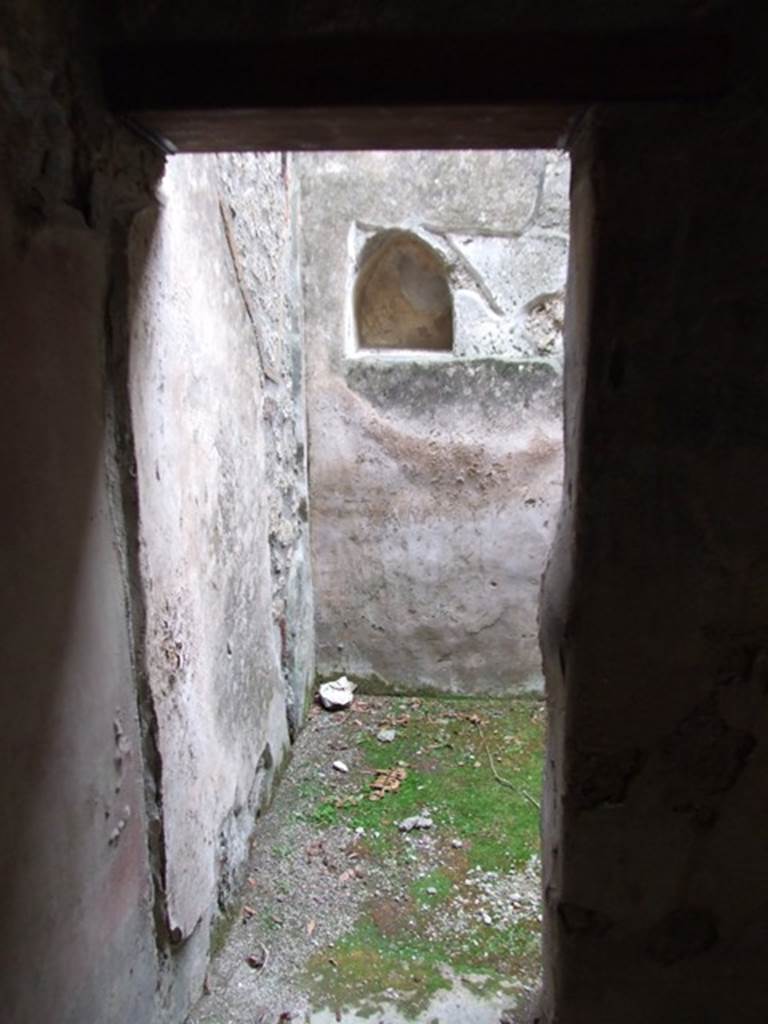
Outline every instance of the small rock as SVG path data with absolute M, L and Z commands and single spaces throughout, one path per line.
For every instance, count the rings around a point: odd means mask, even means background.
M 376 737 L 379 742 L 386 743 L 390 743 L 394 741 L 396 737 L 396 730 L 392 728 L 387 728 L 380 730 Z
M 321 685 L 318 692 L 320 702 L 325 709 L 331 711 L 343 709 L 349 707 L 353 702 L 356 685 L 345 676 L 341 676 L 337 679 Z
M 345 774 L 349 772 L 349 768 L 345 762 L 340 760 L 336 760 L 338 761 L 333 762 L 332 767 L 337 771 Z
M 492 918 L 487 912 L 483 910 L 484 911 L 480 911 L 479 915 L 484 924 L 488 925 L 492 925 Z
M 459 849 L 463 848 L 463 841 L 459 839 L 454 839 L 450 842 L 453 849 Z
M 436 895 L 438 890 L 434 887 L 430 886 L 431 887 L 427 887 L 426 892 L 429 895 Z
M 410 832 L 414 830 L 429 829 L 433 827 L 433 822 L 432 818 L 426 815 L 417 815 L 405 819 L 399 823 L 398 827 L 401 832 Z

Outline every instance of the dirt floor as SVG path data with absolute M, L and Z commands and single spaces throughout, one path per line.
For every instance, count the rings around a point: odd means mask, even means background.
M 315 706 L 273 804 L 256 828 L 249 873 L 240 901 L 218 928 L 216 954 L 205 995 L 189 1018 L 189 1024 L 369 1023 L 374 1024 L 518 1024 L 538 984 L 540 920 L 538 810 L 543 754 L 543 706 L 534 700 L 459 700 L 358 697 L 349 711 L 329 713 Z M 410 832 L 400 828 L 408 819 L 420 818 Z

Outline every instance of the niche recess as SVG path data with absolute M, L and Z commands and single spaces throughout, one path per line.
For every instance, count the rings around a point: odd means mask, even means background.
M 358 346 L 362 350 L 435 351 L 448 352 L 453 351 L 454 329 L 453 304 L 445 266 L 440 256 L 426 243 L 410 232 L 394 229 L 377 233 L 367 244 L 362 254 L 355 290 L 354 304 Z

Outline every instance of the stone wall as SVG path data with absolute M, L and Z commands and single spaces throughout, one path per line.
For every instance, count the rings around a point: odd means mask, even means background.
M 0 63 L 0 296 L 3 371 L 0 404 L 0 457 L 4 484 L 0 515 L 3 543 L 0 595 L 2 703 L 0 718 L 0 800 L 3 816 L 0 857 L 4 896 L 0 927 L 2 1018 L 22 1024 L 51 1019 L 68 1024 L 151 1020 L 160 974 L 155 937 L 141 732 L 138 714 L 133 643 L 128 618 L 127 556 L 117 457 L 109 302 L 118 241 L 134 213 L 150 204 L 160 160 L 105 119 L 83 70 L 68 63 L 72 11 L 32 15 L 25 5 L 8 5 L 2 13 L 3 54 Z
M 165 177 L 158 152 L 112 121 L 104 110 L 83 37 L 83 11 L 42 3 L 3 10 L 0 67 L 0 305 L 3 311 L 0 455 L 3 477 L 0 669 L 5 683 L 0 721 L 0 800 L 3 810 L 0 862 L 6 899 L 0 925 L 2 1017 L 20 1024 L 49 1020 L 70 1024 L 180 1021 L 202 989 L 211 937 L 246 856 L 249 835 L 301 718 L 313 672 L 312 607 L 308 575 L 305 452 L 293 182 L 281 157 L 171 159 Z
M 568 227 L 568 158 L 558 153 L 502 153 L 301 155 L 303 264 L 308 370 L 312 545 L 317 616 L 318 672 L 325 677 L 345 672 L 378 689 L 501 693 L 542 687 L 536 623 L 539 585 L 561 494 L 561 337 Z M 354 315 L 356 278 L 380 239 L 390 242 L 393 229 L 428 246 L 442 264 L 453 302 L 453 353 L 359 349 Z M 403 298 L 384 297 L 388 310 L 405 308 Z
M 142 607 L 146 623 L 144 647 L 149 695 L 156 731 L 163 866 L 163 895 L 171 941 L 199 947 L 198 971 L 204 969 L 211 915 L 226 907 L 246 854 L 254 819 L 268 800 L 274 774 L 284 760 L 293 726 L 299 724 L 312 676 L 312 618 L 304 551 L 307 519 L 298 513 L 306 504 L 299 374 L 294 371 L 294 271 L 288 175 L 279 157 L 171 157 L 161 187 L 159 216 L 151 210 L 136 223 L 131 240 L 131 294 L 130 395 L 138 484 Z M 301 648 L 291 641 L 299 632 Z
M 768 897 L 768 830 L 761 827 L 768 774 L 768 490 L 766 295 L 754 272 L 762 263 L 768 216 L 764 195 L 768 132 L 763 109 L 729 101 L 714 105 L 597 109 L 581 124 L 573 145 L 573 222 L 566 371 L 567 447 L 566 498 L 542 598 L 542 644 L 547 674 L 550 723 L 543 819 L 546 974 L 544 1020 L 573 1024 L 594 1024 L 729 1020 L 737 1004 L 739 1020 L 755 1024 L 768 1019 L 768 992 L 763 975 Z
M 309 556 L 306 412 L 304 386 L 304 331 L 299 259 L 299 184 L 290 159 L 286 154 L 255 159 L 232 154 L 219 156 L 222 215 L 226 218 L 227 240 L 246 312 L 260 354 L 264 443 L 263 482 L 267 505 L 274 629 L 285 686 L 289 731 L 293 737 L 301 724 L 314 674 L 314 611 Z

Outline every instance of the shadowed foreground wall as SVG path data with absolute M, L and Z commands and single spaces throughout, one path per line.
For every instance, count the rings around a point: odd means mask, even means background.
M 386 153 L 301 155 L 303 264 L 307 346 L 313 576 L 316 589 L 318 672 L 326 677 L 346 672 L 374 689 L 499 693 L 542 689 L 536 621 L 539 587 L 560 498 L 561 460 L 561 333 L 567 235 L 568 158 L 563 154 L 531 151 L 499 153 Z M 352 301 L 358 279 L 366 281 L 366 256 L 395 229 L 406 233 L 399 265 L 409 266 L 408 236 L 428 245 L 444 268 L 453 303 L 453 353 L 358 349 Z M 403 296 L 383 294 L 389 345 L 398 339 L 418 338 L 419 310 L 406 322 L 408 288 L 419 304 L 418 279 L 403 277 Z
M 5 897 L 0 922 L 0 1017 L 16 1024 L 143 1024 L 180 1021 L 203 988 L 211 925 L 226 907 L 247 853 L 248 838 L 302 715 L 312 671 L 312 611 L 308 569 L 300 335 L 291 180 L 281 157 L 171 160 L 163 183 L 159 155 L 113 123 L 100 105 L 97 88 L 73 56 L 79 28 L 75 11 L 18 7 L 2 15 L 4 48 L 0 65 L 0 297 L 3 363 L 0 444 L 3 476 L 0 668 L 4 686 L 0 729 L 0 873 Z
M 109 479 L 110 445 L 104 421 L 103 337 L 106 239 L 64 200 L 37 231 L 20 225 L 7 190 L 3 189 L 0 233 L 0 291 L 6 388 L 1 405 L 3 479 L 15 481 L 1 503 L 4 546 L 0 601 L 6 639 L 3 648 L 4 705 L 0 728 L 0 792 L 4 820 L 0 860 L 4 897 L 0 936 L 4 974 L 0 991 L 7 1019 L 23 1023 L 47 1019 L 73 1024 L 112 1018 L 105 1004 L 106 991 L 121 1014 L 140 1019 L 150 1010 L 156 978 L 141 753 L 121 558 L 114 542 L 114 522 Z M 45 983 L 33 985 L 27 966 L 45 956 Z
M 0 295 L 3 372 L 0 423 L 3 498 L 0 509 L 3 542 L 0 587 L 2 710 L 0 717 L 0 877 L 3 889 L 0 940 L 2 1018 L 20 1024 L 46 1020 L 75 1024 L 151 1019 L 159 975 L 153 924 L 153 890 L 148 852 L 142 751 L 128 605 L 106 329 L 115 237 L 137 209 L 149 204 L 159 162 L 118 131 L 104 130 L 84 81 L 74 73 L 67 86 L 51 89 L 54 69 L 64 66 L 65 26 L 52 17 L 18 27 L 3 16 L 5 46 L 0 87 Z
M 573 151 L 573 221 L 566 378 L 566 504 L 544 590 L 541 628 L 552 714 L 544 817 L 546 1020 L 565 1024 L 764 1022 L 768 1017 L 765 957 L 768 942 L 768 831 L 765 827 L 768 771 L 768 424 L 765 413 L 768 382 L 764 241 L 768 227 L 765 180 L 768 133 L 762 112 L 730 102 L 701 109 L 596 110 L 579 129 Z

